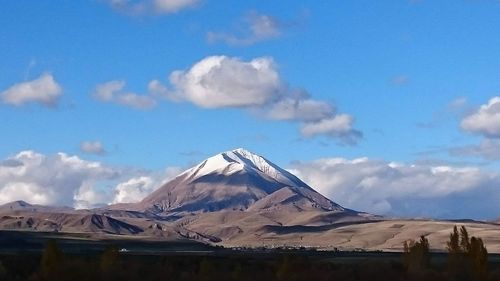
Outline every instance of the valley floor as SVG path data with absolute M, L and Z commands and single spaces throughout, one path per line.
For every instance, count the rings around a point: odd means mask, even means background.
M 80 238 L 69 243 L 66 237 L 47 236 L 30 233 L 20 233 L 18 242 L 22 244 L 29 243 L 30 247 L 18 248 L 19 251 L 6 251 L 5 244 L 0 245 L 0 280 L 49 280 L 53 281 L 66 280 L 77 281 L 82 280 L 159 280 L 177 280 L 181 281 L 200 280 L 210 281 L 229 280 L 254 280 L 265 281 L 270 280 L 289 281 L 312 280 L 319 281 L 334 280 L 383 281 L 410 280 L 475 280 L 473 274 L 456 267 L 449 267 L 446 254 L 438 253 L 431 254 L 431 264 L 427 267 L 417 271 L 405 268 L 402 253 L 364 252 L 334 252 L 302 250 L 272 250 L 232 251 L 197 245 L 191 242 L 183 244 L 180 248 L 178 242 L 146 242 L 140 243 L 120 240 L 113 242 L 92 241 Z M 489 255 L 488 274 L 481 280 L 500 280 L 500 255 Z M 47 247 L 43 243 L 58 237 L 56 248 Z M 128 247 L 129 252 L 120 252 L 116 246 Z M 1 232 L 0 236 L 11 236 L 18 233 L 7 233 Z
M 161 240 L 139 239 L 135 236 L 113 235 L 104 235 L 100 237 L 87 233 L 55 233 L 24 231 L 0 231 L 0 280 L 49 280 L 53 281 L 64 280 L 72 281 L 85 280 L 187 280 L 261 280 L 284 280 L 288 281 L 311 280 L 320 281 L 325 280 L 392 281 L 401 280 L 500 280 L 500 254 L 488 254 L 488 273 L 479 279 L 466 266 L 459 264 L 450 264 L 448 254 L 444 252 L 431 252 L 429 265 L 417 270 L 410 270 L 405 265 L 404 254 L 397 252 L 369 251 L 320 251 L 302 248 L 292 249 L 275 248 L 245 249 L 246 248 L 228 249 L 186 239 L 178 240 Z M 380 222 L 373 222 L 372 227 L 375 232 Z
M 492 223 L 474 222 L 415 220 L 381 220 L 350 223 L 344 223 L 321 226 L 277 226 L 267 227 L 265 231 L 255 233 L 259 235 L 241 235 L 231 240 L 221 242 L 226 246 L 289 246 L 298 247 L 302 245 L 312 245 L 324 250 L 331 250 L 336 249 L 350 251 L 358 249 L 369 251 L 402 252 L 404 241 L 416 240 L 422 235 L 429 239 L 431 250 L 438 252 L 446 252 L 446 243 L 454 226 L 465 226 L 471 235 L 482 238 L 487 248 L 490 253 L 500 253 L 500 225 Z
M 431 250 L 435 252 L 446 252 L 446 243 L 454 226 L 466 226 L 471 236 L 482 238 L 489 253 L 500 253 L 500 224 L 470 221 L 397 220 L 385 220 L 374 218 L 363 220 L 351 220 L 351 217 L 344 217 L 330 222 L 331 215 L 321 215 L 321 221 L 316 214 L 301 214 L 305 217 L 294 216 L 293 221 L 287 221 L 282 216 L 243 212 L 218 212 L 188 216 L 173 222 L 152 220 L 147 218 L 108 217 L 103 215 L 99 217 L 109 221 L 109 225 L 96 223 L 94 219 L 97 215 L 76 216 L 69 221 L 68 216 L 62 215 L 63 220 L 53 220 L 52 224 L 62 226 L 60 231 L 44 231 L 43 227 L 39 230 L 36 226 L 48 221 L 43 213 L 25 213 L 17 218 L 0 219 L 0 246 L 10 245 L 15 248 L 23 245 L 11 242 L 12 237 L 7 233 L 23 233 L 36 239 L 43 236 L 72 238 L 67 243 L 72 244 L 76 240 L 98 241 L 92 247 L 103 241 L 143 243 L 158 241 L 180 245 L 190 244 L 197 245 L 213 245 L 228 248 L 275 248 L 279 247 L 294 248 L 304 247 L 330 251 L 336 250 L 349 251 L 359 250 L 368 251 L 402 252 L 404 241 L 416 240 L 423 235 L 429 240 Z M 35 224 L 29 224 L 24 221 L 34 220 Z

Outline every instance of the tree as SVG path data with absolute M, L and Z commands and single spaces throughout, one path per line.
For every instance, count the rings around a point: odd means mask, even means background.
M 451 277 L 457 280 L 468 280 L 472 279 L 477 280 L 486 280 L 487 276 L 488 255 L 487 250 L 481 238 L 477 238 L 473 236 L 469 238 L 468 232 L 465 226 L 461 226 L 459 235 L 457 226 L 454 226 L 453 231 L 450 235 L 450 239 L 447 243 L 448 247 L 448 269 Z
M 458 254 L 461 252 L 459 240 L 459 235 L 458 231 L 457 226 L 454 226 L 453 231 L 450 235 L 449 241 L 447 243 L 447 247 L 449 254 Z
M 412 240 L 410 242 L 406 241 L 404 243 L 404 261 L 406 269 L 411 272 L 420 271 L 428 268 L 430 264 L 430 245 L 426 237 L 422 235 L 419 241 L 416 242 Z
M 447 243 L 448 257 L 447 268 L 448 266 L 448 273 L 453 279 L 458 280 L 462 280 L 459 278 L 463 278 L 467 275 L 466 273 L 466 269 L 463 265 L 463 252 L 460 246 L 460 237 L 457 226 L 455 225 L 452 232 L 450 233 L 449 240 Z
M 468 232 L 465 226 L 461 226 L 460 231 L 460 246 L 461 252 L 465 253 L 469 252 L 470 248 L 470 240 Z
M 420 243 L 422 258 L 422 264 L 426 269 L 430 264 L 430 245 L 428 239 L 424 236 L 422 235 L 420 239 Z
M 410 263 L 410 247 L 414 244 L 414 240 L 409 240 L 411 241 L 404 241 L 403 248 L 403 262 L 406 268 L 408 268 Z
M 488 253 L 486 247 L 485 247 L 481 238 L 472 237 L 470 240 L 470 246 L 468 254 L 470 265 L 472 269 L 473 276 L 475 280 L 486 280 L 487 276 L 488 268 Z

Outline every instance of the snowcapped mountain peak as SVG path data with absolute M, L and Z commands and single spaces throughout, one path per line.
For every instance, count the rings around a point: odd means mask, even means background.
M 248 154 L 252 154 L 256 155 L 255 154 L 243 148 L 235 148 L 237 149 L 233 149 L 231 152 L 235 153 L 239 153 L 245 155 L 245 154 L 250 155 Z
M 168 182 L 138 203 L 136 208 L 142 210 L 149 210 L 156 213 L 189 211 L 189 212 L 223 210 L 262 210 L 272 208 L 312 209 L 333 210 L 345 210 L 320 194 L 289 172 L 283 169 L 261 156 L 242 148 L 238 148 L 217 154 L 208 158 L 192 168 L 184 172 L 174 179 Z
M 188 174 L 188 178 L 196 178 L 215 173 L 227 175 L 242 171 L 250 172 L 254 172 L 271 178 L 278 182 L 285 184 L 292 187 L 306 187 L 308 186 L 290 173 L 261 156 L 251 152 L 243 148 L 239 148 L 223 152 L 208 158 L 196 166 L 183 173 Z

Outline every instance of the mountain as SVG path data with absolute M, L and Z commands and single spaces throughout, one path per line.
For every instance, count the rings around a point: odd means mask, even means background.
M 182 173 L 156 190 L 140 202 L 132 204 L 120 204 L 89 210 L 77 210 L 65 207 L 50 207 L 35 205 L 22 201 L 16 201 L 0 206 L 0 229 L 38 231 L 45 231 L 93 233 L 97 235 L 108 234 L 125 234 L 158 239 L 170 239 L 187 238 L 210 242 L 223 242 L 265 231 L 266 227 L 286 227 L 294 225 L 319 226 L 348 221 L 364 221 L 371 220 L 373 216 L 344 208 L 323 196 L 292 174 L 263 157 L 240 148 L 215 155 Z
M 47 206 L 30 204 L 24 201 L 20 200 L 16 201 L 14 201 L 0 206 L 0 214 L 5 212 L 22 211 L 45 212 L 70 212 L 75 210 L 73 208 L 65 207 L 51 207 Z
M 116 239 L 126 235 L 127 239 L 148 240 L 170 240 L 179 241 L 187 239 L 225 246 L 243 247 L 308 246 L 326 249 L 357 249 L 401 251 L 403 242 L 424 235 L 429 239 L 431 245 L 444 245 L 454 225 L 467 225 L 473 235 L 481 236 L 491 252 L 500 253 L 500 224 L 493 222 L 416 220 L 391 219 L 347 209 L 329 200 L 292 174 L 263 157 L 240 148 L 215 155 L 182 173 L 162 186 L 138 203 L 113 205 L 102 208 L 87 210 L 77 210 L 65 207 L 48 207 L 17 201 L 0 206 L 0 230 L 17 230 L 39 232 L 82 233 L 93 239 Z
M 52 232 L 85 233 L 91 233 L 98 234 L 102 233 L 109 234 L 126 234 L 131 235 L 143 232 L 141 228 L 111 217 L 97 214 L 73 213 L 58 213 L 54 212 L 50 213 L 41 213 L 29 211 L 25 211 L 12 215 L 3 215 L 0 221 L 0 228 L 7 230 L 24 230 Z
M 198 213 L 222 211 L 246 211 L 281 210 L 309 211 L 313 210 L 324 211 L 349 211 L 320 194 L 291 173 L 279 167 L 263 157 L 250 152 L 244 149 L 241 148 L 218 154 L 203 161 L 194 167 L 189 169 L 161 187 L 137 204 L 129 205 L 132 209 L 150 212 L 155 214 L 190 213 Z

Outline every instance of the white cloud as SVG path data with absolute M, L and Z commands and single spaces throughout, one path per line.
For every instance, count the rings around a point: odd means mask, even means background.
M 306 97 L 307 98 L 285 98 L 274 103 L 268 110 L 268 116 L 270 119 L 277 120 L 306 121 L 307 122 L 321 120 L 335 115 L 335 109 L 332 104 L 327 102 L 314 100 Z
M 270 120 L 282 120 L 298 122 L 302 125 L 301 133 L 307 137 L 322 135 L 340 139 L 343 143 L 354 144 L 362 137 L 361 133 L 353 128 L 354 120 L 352 116 L 345 114 L 336 115 L 336 110 L 333 104 L 312 99 L 305 91 L 299 91 L 289 88 L 279 74 L 277 66 L 271 58 L 265 57 L 257 58 L 247 62 L 240 59 L 223 56 L 212 56 L 199 61 L 186 71 L 175 71 L 170 76 L 170 81 L 175 89 L 171 91 L 157 80 L 150 81 L 149 88 L 152 93 L 161 96 L 165 96 L 174 101 L 188 101 L 200 107 L 207 108 L 222 108 L 226 107 L 251 109 Z
M 155 79 L 150 81 L 147 86 L 149 94 L 154 97 L 158 97 L 170 99 L 175 99 L 175 94 L 171 93 L 171 91 L 164 85 L 158 80 Z
M 153 98 L 147 95 L 140 95 L 133 93 L 124 93 L 126 94 L 119 95 L 116 100 L 117 102 L 118 103 L 123 105 L 132 107 L 138 109 L 150 109 L 156 106 L 157 104 L 156 100 Z
M 130 203 L 137 202 L 141 200 L 153 191 L 157 187 L 156 184 L 151 177 L 145 176 L 141 176 L 139 177 L 135 177 L 125 182 L 118 184 L 115 189 L 116 195 L 113 200 L 113 204 L 120 203 Z
M 302 135 L 306 137 L 313 137 L 317 135 L 325 135 L 333 137 L 340 138 L 344 143 L 349 144 L 356 144 L 358 140 L 362 137 L 362 133 L 360 131 L 353 129 L 354 118 L 347 114 L 340 114 L 334 116 L 330 118 L 326 118 L 315 122 L 307 122 L 302 125 L 301 130 Z
M 54 155 L 47 156 L 33 151 L 23 151 L 12 157 L 7 159 L 11 162 L 15 161 L 17 165 L 0 166 L 0 203 L 5 203 L 16 200 L 23 200 L 33 203 L 51 205 L 62 205 L 73 206 L 75 197 L 79 194 L 81 189 L 90 184 L 100 181 L 115 180 L 119 175 L 119 171 L 105 166 L 100 163 L 83 160 L 76 156 L 70 156 L 64 153 L 58 153 Z
M 173 98 L 189 101 L 201 107 L 208 108 L 237 107 L 247 107 L 263 105 L 279 97 L 284 92 L 284 86 L 277 71 L 275 63 L 271 58 L 263 57 L 254 59 L 248 62 L 243 61 L 237 58 L 233 58 L 224 56 L 210 56 L 193 65 L 188 71 L 174 71 L 170 76 L 170 82 L 175 88 L 175 92 Z
M 310 137 L 321 135 L 338 139 L 343 143 L 354 144 L 362 137 L 362 133 L 353 128 L 354 118 L 346 114 L 337 114 L 334 104 L 313 99 L 305 90 L 290 89 L 280 75 L 277 65 L 271 57 L 259 57 L 246 62 L 239 58 L 223 56 L 209 56 L 196 63 L 186 70 L 173 71 L 169 77 L 170 85 L 165 85 L 159 80 L 152 80 L 147 84 L 148 93 L 144 95 L 128 94 L 124 92 L 125 82 L 120 80 L 110 81 L 97 86 L 94 92 L 94 97 L 102 101 L 117 103 L 143 109 L 155 106 L 160 98 L 176 102 L 189 102 L 199 107 L 208 109 L 229 108 L 235 108 L 247 110 L 255 113 L 259 116 L 271 120 L 298 122 L 302 127 L 301 131 L 303 136 Z
M 73 207 L 77 209 L 89 209 L 93 208 L 106 206 L 108 202 L 110 202 L 111 198 L 111 194 L 106 190 L 97 188 L 95 182 L 88 181 L 84 181 L 77 191 L 73 197 Z
M 321 193 L 344 206 L 352 209 L 380 214 L 391 214 L 409 216 L 448 217 L 462 217 L 491 218 L 499 215 L 495 207 L 500 197 L 500 173 L 484 171 L 476 167 L 468 167 L 421 165 L 416 165 L 379 161 L 363 158 L 351 160 L 340 158 L 327 158 L 314 161 L 294 164 L 290 170 Z
M 200 0 L 108 0 L 109 5 L 114 9 L 123 12 L 133 15 L 150 14 L 170 14 L 178 12 L 184 9 L 193 7 L 199 4 Z
M 192 7 L 198 4 L 200 0 L 154 0 L 154 6 L 158 12 L 163 13 L 172 13 L 177 12 L 185 8 Z
M 235 33 L 221 32 L 215 32 L 211 31 L 207 33 L 207 40 L 212 43 L 220 41 L 230 45 L 251 45 L 263 41 L 276 38 L 282 35 L 282 30 L 286 24 L 281 23 L 274 17 L 252 11 L 245 16 L 242 22 L 244 26 L 242 31 L 236 34 Z
M 85 141 L 80 144 L 80 149 L 81 151 L 86 153 L 93 154 L 102 155 L 106 153 L 106 151 L 102 143 L 98 141 Z
M 125 85 L 126 85 L 125 81 L 119 80 L 113 80 L 97 85 L 94 91 L 93 96 L 97 99 L 104 102 L 111 102 L 122 105 L 130 107 L 137 109 L 145 110 L 150 109 L 156 106 L 157 102 L 154 97 L 148 94 L 144 95 L 139 95 L 132 92 L 128 92 L 124 91 Z
M 466 117 L 462 120 L 461 125 L 462 129 L 469 132 L 482 135 L 488 138 L 500 138 L 500 97 L 492 97 L 488 102 L 488 103 L 481 106 L 474 112 Z
M 113 80 L 115 81 L 111 81 L 101 84 L 97 85 L 94 91 L 94 97 L 102 101 L 111 101 L 114 99 L 114 95 L 118 92 L 122 91 L 125 86 L 125 81 L 119 80 Z
M 71 206 L 77 208 L 90 208 L 97 207 L 112 203 L 137 202 L 167 181 L 180 173 L 182 169 L 175 167 L 168 168 L 160 172 L 152 172 L 134 169 L 108 166 L 99 162 L 83 160 L 77 156 L 71 156 L 65 153 L 59 153 L 52 155 L 46 155 L 32 151 L 23 151 L 0 162 L 0 204 L 4 204 L 12 201 L 23 200 L 33 204 L 38 204 L 54 206 Z
M 154 173 L 146 175 L 142 175 L 135 177 L 131 178 L 128 180 L 118 184 L 114 189 L 114 197 L 112 201 L 113 204 L 122 203 L 133 203 L 141 201 L 145 197 L 179 174 L 184 170 L 178 167 L 170 167 L 159 173 Z
M 59 99 L 62 94 L 62 88 L 55 80 L 51 74 L 43 74 L 38 78 L 31 81 L 19 83 L 12 86 L 8 89 L 0 93 L 0 96 L 3 103 L 18 106 L 30 103 L 37 103 L 49 107 L 53 107 L 57 105 Z
M 484 139 L 478 144 L 470 145 L 459 147 L 449 149 L 450 155 L 455 156 L 478 157 L 490 160 L 500 160 L 500 140 L 492 139 Z
M 461 97 L 451 102 L 448 107 L 448 111 L 452 112 L 462 119 L 460 126 L 464 131 L 475 134 L 481 135 L 483 138 L 480 143 L 476 144 L 447 148 L 447 150 L 451 156 L 465 157 L 477 157 L 489 160 L 500 160 L 500 97 L 493 97 L 486 103 L 477 108 L 472 107 L 469 103 L 466 98 Z

